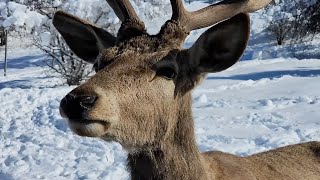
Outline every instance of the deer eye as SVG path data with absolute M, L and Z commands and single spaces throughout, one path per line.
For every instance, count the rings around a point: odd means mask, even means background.
M 161 76 L 169 80 L 171 80 L 175 78 L 177 73 L 176 72 L 173 68 L 169 67 L 162 67 L 160 68 L 156 71 L 156 75 L 159 76 Z
M 168 80 L 172 80 L 176 78 L 178 74 L 179 70 L 178 66 L 175 60 L 170 59 L 166 58 L 162 59 L 164 60 L 159 61 L 152 66 L 152 70 L 156 73 L 156 76 L 159 76 L 167 79 Z

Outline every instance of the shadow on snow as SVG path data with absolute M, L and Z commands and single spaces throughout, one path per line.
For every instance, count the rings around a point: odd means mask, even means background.
M 24 69 L 28 67 L 35 67 L 43 64 L 43 62 L 42 62 L 45 57 L 45 55 L 41 54 L 42 55 L 24 56 L 16 58 L 9 58 L 8 61 L 8 68 L 19 69 Z M 4 59 L 3 59 L 0 65 L 0 69 L 4 69 Z
M 56 85 L 52 86 L 48 85 L 46 83 L 42 83 L 34 80 L 44 80 L 49 78 L 47 77 L 35 77 L 31 78 L 26 78 L 22 80 L 14 80 L 2 82 L 0 82 L 0 89 L 7 88 L 17 88 L 22 89 L 39 88 L 41 89 L 46 88 L 51 88 L 56 87 Z
M 302 70 L 293 70 L 275 71 L 257 72 L 255 73 L 243 74 L 226 77 L 208 77 L 207 80 L 229 79 L 232 80 L 258 80 L 266 78 L 271 78 L 269 79 L 282 77 L 286 75 L 297 77 L 307 77 L 320 76 L 320 70 L 313 70 L 315 69 L 309 70 L 306 69 Z

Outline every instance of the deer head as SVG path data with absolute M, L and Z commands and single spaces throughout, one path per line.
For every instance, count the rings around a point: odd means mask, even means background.
M 100 137 L 108 141 L 115 141 L 121 143 L 124 147 L 137 149 L 149 146 L 156 146 L 167 140 L 176 138 L 177 131 L 184 134 L 180 127 L 188 129 L 193 128 L 192 122 L 182 119 L 192 119 L 191 108 L 191 90 L 200 83 L 207 73 L 212 73 L 222 71 L 230 67 L 237 62 L 245 50 L 249 35 L 249 18 L 246 13 L 260 9 L 270 2 L 270 0 L 225 0 L 221 2 L 193 12 L 186 11 L 181 0 L 171 0 L 173 13 L 172 18 L 165 23 L 157 35 L 150 35 L 146 33 L 144 24 L 138 17 L 128 0 L 107 0 L 109 4 L 123 23 L 116 37 L 95 25 L 66 13 L 60 11 L 55 14 L 53 23 L 75 54 L 84 60 L 93 64 L 97 73 L 85 83 L 74 89 L 61 101 L 60 110 L 63 117 L 67 118 L 71 129 L 79 136 Z M 192 30 L 206 27 L 214 25 L 205 32 L 201 36 L 190 49 L 182 49 L 185 39 Z

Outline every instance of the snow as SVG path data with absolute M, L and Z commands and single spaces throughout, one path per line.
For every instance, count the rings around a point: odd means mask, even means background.
M 196 120 L 196 126 L 198 130 L 197 137 L 201 149 L 204 151 L 215 149 L 229 152 L 240 155 L 247 155 L 277 147 L 306 141 L 319 140 L 320 136 L 320 125 L 318 119 L 320 114 L 317 109 L 320 107 L 320 93 L 318 90 L 318 85 L 320 81 L 320 60 L 273 59 L 275 60 L 261 61 L 256 60 L 252 61 L 240 62 L 228 71 L 217 74 L 212 74 L 207 78 L 206 82 L 193 92 L 195 99 L 200 96 L 206 95 L 208 99 L 208 103 L 193 107 Z M 210 122 L 211 126 L 206 127 Z
M 51 33 L 49 32 L 44 32 L 40 34 L 40 36 L 41 42 L 43 46 L 49 46 L 50 45 L 51 37 Z
M 69 129 L 66 123 L 59 115 L 59 106 L 61 98 L 70 91 L 73 87 L 55 86 L 60 83 L 58 79 L 46 77 L 41 68 L 37 67 L 34 63 L 40 63 L 44 57 L 39 51 L 29 48 L 19 52 L 10 57 L 9 62 L 9 76 L 0 78 L 0 115 L 0 149 L 2 150 L 0 156 L 0 179 L 49 179 L 53 178 L 64 179 L 118 179 L 115 177 L 121 177 L 125 180 L 128 175 L 124 168 L 125 154 L 119 144 L 107 144 L 101 141 L 94 139 L 76 137 Z
M 283 56 L 284 53 L 274 55 L 279 50 L 285 53 L 286 49 L 278 49 L 265 42 L 263 34 L 258 36 L 256 33 L 262 32 L 264 26 L 260 16 L 252 14 L 254 30 L 251 41 L 242 61 L 224 72 L 213 74 L 209 74 L 207 80 L 193 91 L 193 108 L 197 143 L 201 152 L 216 150 L 232 153 L 241 156 L 245 156 L 291 144 L 315 140 L 320 141 L 320 90 L 320 59 L 304 59 L 300 60 Z M 9 40 L 9 66 L 8 77 L 0 77 L 0 180 L 18 179 L 105 179 L 130 179 L 125 167 L 126 163 L 126 153 L 118 143 L 107 143 L 97 139 L 78 137 L 71 132 L 66 123 L 59 114 L 59 104 L 61 99 L 75 87 L 61 86 L 61 81 L 56 78 L 47 76 L 38 65 L 45 57 L 40 51 L 19 40 L 14 41 Z M 185 46 L 190 46 L 204 30 L 192 32 Z M 2 63 L 4 58 L 3 48 L 0 46 L 0 69 L 3 69 Z M 197 3 L 194 8 L 202 7 L 203 3 Z M 47 40 L 48 34 L 44 33 L 42 37 Z M 147 22 L 148 27 L 152 26 L 152 22 Z M 161 21 L 165 21 L 164 16 Z
M 34 28 L 40 27 L 47 19 L 45 16 L 35 12 L 36 11 L 31 11 L 24 5 L 19 4 L 14 2 L 8 2 L 7 7 L 8 8 L 8 12 L 6 12 L 5 9 L 5 4 L 2 2 L 0 5 L 0 12 L 3 17 L 5 20 L 1 23 L 0 24 L 4 27 L 6 28 L 12 26 L 16 28 L 16 30 L 23 27 L 28 32 L 29 32 Z M 8 17 L 7 18 L 8 13 L 9 11 L 10 16 Z

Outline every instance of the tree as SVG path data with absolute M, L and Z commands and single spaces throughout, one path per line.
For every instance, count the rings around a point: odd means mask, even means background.
M 67 85 L 71 86 L 74 85 L 79 85 L 81 81 L 88 77 L 91 72 L 91 69 L 89 65 L 81 59 L 76 56 L 68 47 L 61 37 L 61 36 L 53 32 L 54 34 L 47 33 L 43 33 L 40 39 L 35 39 L 34 41 L 35 45 L 45 53 L 47 57 L 44 61 L 45 65 L 50 68 L 50 70 L 58 74 L 62 79 L 66 80 Z M 49 40 L 50 38 L 50 42 L 44 42 Z
M 320 21 L 317 17 L 319 16 L 319 11 L 320 5 L 319 1 L 315 2 L 300 0 L 274 0 L 269 6 L 265 8 L 265 13 L 269 18 L 269 26 L 267 27 L 267 31 L 276 41 L 278 45 L 282 45 L 285 43 L 294 44 L 312 40 L 312 38 L 319 26 L 319 21 Z
M 81 81 L 87 78 L 92 71 L 89 65 L 84 61 L 76 56 L 69 48 L 63 39 L 60 35 L 51 24 L 53 15 L 64 3 L 57 3 L 54 1 L 46 1 L 46 3 L 38 2 L 32 2 L 32 8 L 39 13 L 47 17 L 48 21 L 41 26 L 40 36 L 34 36 L 34 45 L 44 52 L 48 57 L 43 61 L 47 68 L 48 66 L 50 71 L 47 71 L 47 73 L 54 74 L 58 75 L 61 79 L 65 80 L 66 84 L 70 86 L 75 85 L 80 85 Z
M 308 22 L 308 28 L 311 33 L 320 33 L 320 0 L 317 0 L 317 2 L 310 6 L 308 8 L 305 12 L 306 16 L 310 17 L 310 20 Z

